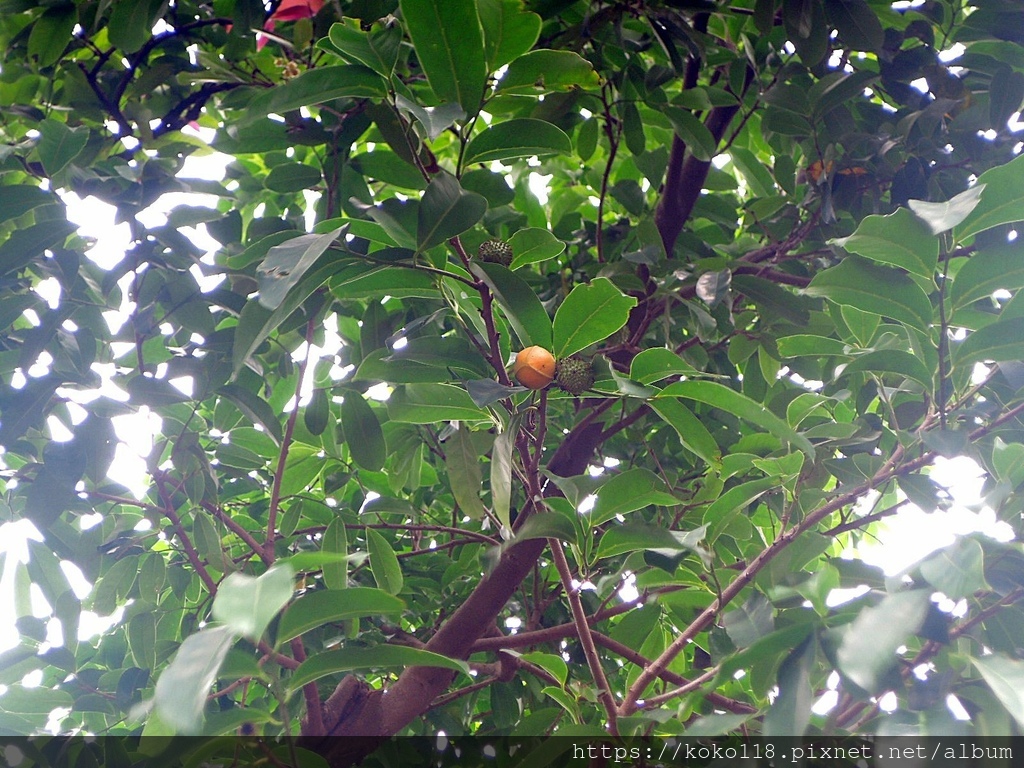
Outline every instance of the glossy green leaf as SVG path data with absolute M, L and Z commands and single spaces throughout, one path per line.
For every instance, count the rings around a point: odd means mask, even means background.
M 580 88 L 596 88 L 601 80 L 590 63 L 573 51 L 563 50 L 537 49 L 519 57 L 511 63 L 498 83 L 497 90 L 501 94 L 518 93 L 530 93 L 538 90 L 553 91 Z
M 705 557 L 702 544 L 705 533 L 705 526 L 688 531 L 671 531 L 659 526 L 642 523 L 628 523 L 609 528 L 600 539 L 595 557 L 601 559 L 635 551 L 647 551 L 671 557 L 682 551 L 690 551 Z
M 674 506 L 682 502 L 671 494 L 663 480 L 649 470 L 637 467 L 615 475 L 597 491 L 597 499 L 592 510 L 588 515 L 590 526 L 598 526 L 613 518 L 651 505 L 666 506 Z
M 440 174 L 432 180 L 423 196 L 418 210 L 417 237 L 417 246 L 420 251 L 427 250 L 466 231 L 479 221 L 487 209 L 487 202 L 481 195 L 465 191 L 454 176 L 447 174 Z
M 274 167 L 264 180 L 264 184 L 269 190 L 280 193 L 293 193 L 312 188 L 322 183 L 322 176 L 320 170 L 311 166 L 300 163 L 286 163 Z
M 353 587 L 343 590 L 318 590 L 301 595 L 284 612 L 278 625 L 276 641 L 279 645 L 319 627 L 349 619 L 371 616 L 398 616 L 405 608 L 405 603 L 390 592 L 370 587 Z
M 240 573 L 229 574 L 219 586 L 212 608 L 213 617 L 236 633 L 255 641 L 259 639 L 270 622 L 289 601 L 294 590 L 294 573 L 290 567 L 274 566 L 256 578 Z
M 631 362 L 630 373 L 630 378 L 643 384 L 652 384 L 670 376 L 692 374 L 697 371 L 676 353 L 666 348 L 650 348 L 642 351 L 635 356 Z
M 882 49 L 884 38 L 884 31 L 878 16 L 865 0 L 825 0 L 825 9 L 828 20 L 835 26 L 843 43 L 853 50 L 878 53 Z
M 930 327 L 933 313 L 931 302 L 923 290 L 908 276 L 897 270 L 854 257 L 845 259 L 838 265 L 818 273 L 804 292 L 809 295 L 826 297 L 839 304 L 853 306 L 858 309 L 902 322 L 914 328 L 925 331 Z
M 266 257 L 257 269 L 257 275 L 259 282 L 259 304 L 270 310 L 276 310 L 284 301 L 289 292 L 317 262 L 334 241 L 341 235 L 343 230 L 340 228 L 323 235 L 302 235 L 270 248 Z
M 671 123 L 676 134 L 681 140 L 685 142 L 688 149 L 697 159 L 708 162 L 717 154 L 717 143 L 710 131 L 691 111 L 676 107 L 669 107 L 665 109 L 665 114 Z
M 379 533 L 368 527 L 365 532 L 370 559 L 370 568 L 375 582 L 379 588 L 391 595 L 396 595 L 402 590 L 403 578 L 400 564 L 394 551 L 388 541 Z
M 109 22 L 108 32 L 111 43 L 127 54 L 137 52 L 152 37 L 152 29 L 162 7 L 162 0 L 117 0 L 113 7 Z
M 390 78 L 397 61 L 402 41 L 401 31 L 398 25 L 383 25 L 369 32 L 359 30 L 342 23 L 336 23 L 331 26 L 329 33 L 329 40 L 342 55 L 354 63 L 362 64 L 385 78 Z
M 963 342 L 953 347 L 951 355 L 956 366 L 967 367 L 976 362 L 989 361 L 1018 361 L 1024 359 L 1024 317 L 1015 317 L 1007 320 L 1000 321 L 971 332 Z
M 745 511 L 750 504 L 765 494 L 778 489 L 780 483 L 778 477 L 770 477 L 750 481 L 736 485 L 728 489 L 705 510 L 702 522 L 709 528 L 708 535 L 709 540 L 714 541 L 723 533 L 727 531 L 732 520 Z
M 926 223 L 905 208 L 886 216 L 871 215 L 863 219 L 853 235 L 833 241 L 847 250 L 879 263 L 900 267 L 910 272 L 931 279 L 935 273 L 939 252 L 939 244 Z
M 552 325 L 551 320 L 536 293 L 524 280 L 500 264 L 486 262 L 474 261 L 471 267 L 472 273 L 486 284 L 518 337 L 522 347 L 537 345 L 550 350 L 552 335 Z
M 52 177 L 64 169 L 82 152 L 89 140 L 89 130 L 85 127 L 72 128 L 61 122 L 48 118 L 39 124 L 40 139 L 38 145 L 38 151 L 41 162 L 46 173 Z
M 806 438 L 793 431 L 787 424 L 761 405 L 742 394 L 716 382 L 700 381 L 684 381 L 669 385 L 660 393 L 659 397 L 678 397 L 695 400 L 726 411 L 763 428 L 801 450 L 810 458 L 814 458 L 814 449 Z
M 985 185 L 980 202 L 954 231 L 954 236 L 958 242 L 962 242 L 967 238 L 978 233 L 997 226 L 1024 220 L 1024 156 L 1019 156 L 1005 164 L 991 168 L 980 175 L 975 185 Z
M 372 471 L 377 471 L 383 466 L 387 456 L 387 451 L 384 437 L 378 417 L 362 395 L 354 391 L 347 391 L 343 400 L 340 413 L 346 441 L 352 458 L 359 466 Z
M 877 691 L 882 684 L 886 672 L 897 663 L 896 651 L 919 629 L 925 618 L 929 604 L 929 591 L 920 589 L 887 595 L 877 606 L 863 608 L 854 620 L 844 628 L 842 640 L 836 652 L 836 658 L 840 671 L 857 685 L 869 692 Z
M 630 310 L 636 305 L 636 298 L 624 295 L 608 278 L 596 278 L 589 284 L 581 284 L 574 287 L 556 312 L 553 327 L 554 354 L 556 358 L 566 357 L 582 350 L 591 344 L 603 340 L 623 327 L 627 322 Z
M 360 670 L 391 669 L 416 666 L 427 667 L 437 667 L 469 674 L 469 668 L 466 662 L 456 660 L 421 649 L 394 645 L 382 645 L 365 649 L 356 647 L 324 652 L 311 656 L 296 669 L 289 681 L 293 690 L 329 675 Z
M 463 156 L 463 164 L 483 163 L 514 158 L 569 153 L 572 149 L 571 139 L 559 128 L 545 121 L 531 118 L 518 118 L 491 125 L 469 142 Z
M 482 101 L 487 73 L 484 45 L 476 3 L 472 0 L 400 0 L 402 16 L 413 42 L 418 60 L 435 94 L 440 101 L 458 103 L 470 115 L 476 114 Z
M 162 672 L 156 683 L 154 698 L 155 711 L 161 720 L 179 734 L 191 734 L 200 731 L 207 696 L 227 653 L 238 637 L 229 627 L 219 626 L 206 628 L 186 638 L 178 650 L 170 665 Z
M 1020 726 L 1024 728 L 1024 662 L 998 653 L 982 657 L 973 657 L 971 661 L 991 690 Z
M 522 0 L 477 0 L 480 21 L 483 30 L 485 54 L 488 70 L 492 72 L 529 51 L 537 41 L 541 30 L 542 22 L 541 17 L 524 9 Z
M 511 530 L 510 510 L 511 506 L 513 469 L 513 452 L 520 425 L 519 418 L 513 418 L 507 428 L 496 436 L 491 453 L 490 466 L 490 481 L 492 508 L 494 514 L 505 529 Z
M 461 512 L 474 519 L 481 519 L 486 512 L 482 499 L 482 471 L 479 456 L 468 428 L 463 427 L 456 430 L 444 444 L 446 467 L 452 492 Z
M 766 738 L 803 736 L 810 723 L 815 694 L 811 681 L 811 677 L 814 666 L 817 644 L 812 638 L 808 638 L 791 652 L 782 663 L 778 677 L 779 692 L 765 716 L 763 733 Z
M 842 341 L 828 337 L 806 334 L 797 334 L 797 335 L 782 337 L 777 340 L 778 351 L 783 358 L 806 356 L 844 356 L 849 354 L 849 347 Z
M 927 225 L 933 235 L 938 235 L 955 227 L 965 220 L 980 202 L 985 185 L 980 183 L 942 203 L 934 203 L 918 200 L 909 200 L 908 205 L 915 215 Z
M 510 266 L 513 270 L 525 265 L 540 262 L 558 257 L 565 249 L 565 243 L 557 238 L 548 229 L 532 228 L 527 227 L 516 231 L 508 241 L 513 250 L 513 260 Z
M 1011 243 L 1003 246 L 989 247 L 971 255 L 967 262 L 957 272 L 949 293 L 949 303 L 955 310 L 979 300 L 991 297 L 998 290 L 1016 291 L 1024 286 L 1024 253 L 1019 245 Z
M 218 393 L 235 405 L 239 410 L 254 422 L 263 427 L 265 432 L 279 445 L 283 438 L 283 431 L 279 420 L 270 405 L 256 394 L 239 384 L 227 384 L 219 389 Z
M 674 398 L 653 399 L 649 404 L 653 411 L 676 431 L 684 447 L 692 452 L 709 465 L 719 464 L 721 457 L 721 449 L 705 425 L 690 409 Z
M 878 350 L 857 357 L 843 369 L 842 375 L 844 376 L 857 372 L 865 372 L 881 375 L 892 373 L 906 377 L 920 384 L 927 392 L 931 391 L 933 384 L 933 374 L 920 358 L 909 353 L 897 350 Z
M 959 600 L 972 597 L 978 591 L 991 589 L 985 578 L 984 550 L 979 542 L 971 538 L 958 538 L 954 543 L 943 548 L 920 564 L 921 575 L 937 590 L 953 600 Z
M 37 187 L 23 184 L 13 184 L 11 185 L 0 186 L 0 223 L 16 218 L 33 209 L 53 202 L 53 195 Z
M 33 259 L 37 257 L 46 250 L 58 247 L 64 243 L 68 237 L 76 232 L 77 226 L 69 221 L 47 221 L 42 223 L 16 230 L 8 236 L 0 246 L 0 276 L 23 269 Z
M 311 69 L 283 84 L 263 91 L 249 102 L 241 126 L 270 114 L 281 114 L 341 98 L 367 98 L 380 97 L 386 92 L 384 82 L 378 74 L 364 67 L 352 65 L 337 65 Z
M 348 541 L 347 530 L 341 517 L 335 517 L 328 525 L 321 538 L 321 552 L 328 554 L 348 555 Z M 323 564 L 322 569 L 323 582 L 329 590 L 336 590 L 348 588 L 348 559 Z M 278 634 L 281 630 L 279 625 Z
M 448 421 L 489 419 L 487 412 L 475 405 L 466 391 L 458 387 L 446 384 L 407 384 L 399 387 L 389 399 L 387 409 L 391 421 L 419 424 L 428 424 Z
M 725 612 L 722 618 L 722 622 L 733 644 L 738 648 L 747 648 L 758 640 L 774 631 L 774 611 L 770 602 L 761 594 L 754 591 L 741 605 Z

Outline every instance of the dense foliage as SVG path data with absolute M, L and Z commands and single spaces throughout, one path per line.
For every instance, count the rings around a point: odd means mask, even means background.
M 1018 544 L 965 535 L 896 578 L 842 554 L 905 503 L 936 511 L 950 502 L 932 475 L 936 457 L 971 456 L 984 471 L 983 502 L 1019 536 L 1022 528 L 1024 260 L 1013 226 L 1024 217 L 1019 111 L 1024 97 L 1024 8 L 1012 0 L 749 0 L 727 3 L 687 0 L 182 0 L 0 0 L 0 433 L 3 518 L 34 523 L 26 562 L 10 560 L 21 644 L 0 657 L 0 731 L 233 733 L 373 736 L 407 733 L 622 734 L 1015 733 L 1023 722 L 1024 553 Z M 130 246 L 113 267 L 95 260 L 65 206 L 88 196 L 108 204 L 130 229 Z M 127 423 L 140 430 L 140 413 L 155 432 L 142 497 L 107 477 Z M 565 379 L 542 390 L 550 369 L 512 379 L 514 353 L 530 345 L 552 353 Z M 222 181 L 190 179 L 181 169 L 217 153 L 231 157 Z M 78 637 L 83 610 L 116 617 L 99 636 Z M 146 209 L 183 192 L 164 221 Z M 838 606 L 827 599 L 837 587 L 860 590 Z M 192 226 L 220 243 L 209 253 L 199 246 Z M 951 695 L 971 719 L 953 717 Z

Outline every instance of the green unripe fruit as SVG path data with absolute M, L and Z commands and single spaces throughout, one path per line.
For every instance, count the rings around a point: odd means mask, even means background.
M 555 380 L 559 387 L 573 395 L 578 396 L 593 386 L 595 379 L 591 363 L 581 357 L 575 355 L 559 360 L 556 366 Z
M 480 245 L 477 252 L 477 256 L 481 261 L 497 263 L 507 267 L 510 265 L 513 259 L 513 251 L 511 245 L 504 241 L 500 240 L 487 240 Z

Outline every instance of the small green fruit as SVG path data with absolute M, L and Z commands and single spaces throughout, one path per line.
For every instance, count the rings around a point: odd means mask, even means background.
M 561 388 L 574 396 L 578 396 L 593 386 L 595 378 L 591 363 L 579 356 L 575 355 L 559 360 L 556 366 L 555 381 Z
M 513 259 L 513 251 L 511 246 L 507 242 L 497 239 L 484 241 L 478 248 L 477 256 L 481 261 L 497 263 L 507 267 L 510 265 Z

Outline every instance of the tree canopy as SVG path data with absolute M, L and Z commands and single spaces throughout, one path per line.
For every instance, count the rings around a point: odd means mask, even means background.
M 1018 542 L 963 535 L 895 578 L 845 553 L 906 504 L 937 511 L 951 503 L 934 470 L 937 457 L 971 457 L 984 471 L 981 503 L 1019 537 L 1024 483 L 1024 253 L 1015 239 L 1024 210 L 1020 109 L 1024 98 L 1024 8 L 1011 0 L 737 0 L 213 0 L 0 0 L 0 505 L 4 520 L 34 523 L 25 561 L 8 554 L 21 644 L 0 656 L 0 732 L 294 735 L 340 762 L 369 747 L 326 736 L 450 733 L 562 735 L 1017 733 L 1023 725 L 1024 552 Z M 102 264 L 68 213 L 86 197 L 111 205 L 131 233 L 124 257 Z M 141 497 L 108 476 L 128 424 L 146 414 L 154 434 Z M 222 181 L 187 175 L 216 153 L 228 159 Z M 101 634 L 79 638 L 83 612 L 115 617 Z M 144 214 L 172 198 L 166 220 Z

